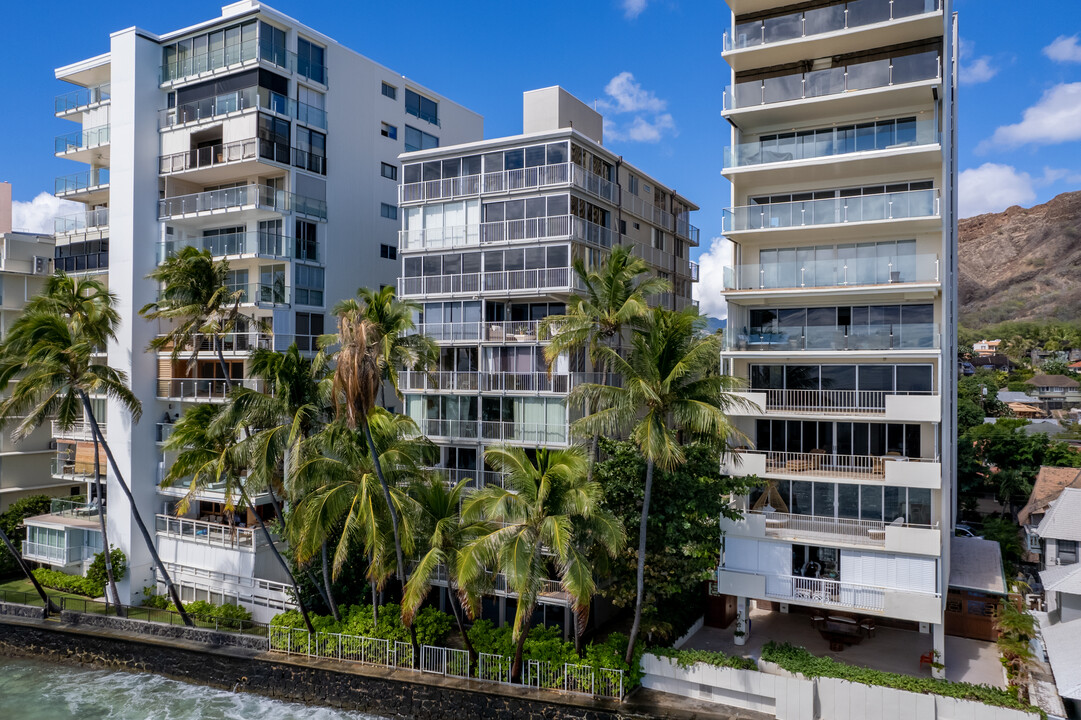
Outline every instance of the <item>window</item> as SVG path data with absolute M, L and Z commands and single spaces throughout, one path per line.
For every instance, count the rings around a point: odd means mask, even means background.
M 248 300 L 263 303 L 286 304 L 286 266 L 281 264 L 259 266 L 260 280 L 258 290 L 258 298 Z
M 302 260 L 310 260 L 314 261 L 318 260 L 317 232 L 317 224 L 312 222 L 301 220 L 296 220 L 296 239 L 295 258 Z
M 309 265 L 297 264 L 295 272 L 295 282 L 294 291 L 297 304 L 321 306 L 324 302 L 324 280 L 325 272 L 323 268 Z
M 384 244 L 380 244 L 380 257 L 387 259 L 396 260 L 397 256 L 397 250 L 395 246 Z
M 322 133 L 302 127 L 297 127 L 297 144 L 293 163 L 296 167 L 320 174 L 326 174 L 326 136 Z
M 318 91 L 302 86 L 298 86 L 297 118 L 300 122 L 326 129 L 325 95 Z
M 391 125 L 387 123 L 383 122 L 381 125 L 381 135 L 388 138 L 393 139 L 397 139 L 397 130 L 396 126 Z
M 162 50 L 163 80 L 168 81 L 209 71 L 257 58 L 257 21 L 251 20 L 243 23 L 217 29 L 164 46 Z
M 289 164 L 290 134 L 290 125 L 288 121 L 265 114 L 260 112 L 258 119 L 259 154 L 262 158 L 285 164 Z
M 415 92 L 407 88 L 405 91 L 405 106 L 406 112 L 435 125 L 439 126 L 438 111 L 438 103 Z
M 296 341 L 299 351 L 316 351 L 318 337 L 324 333 L 324 315 L 319 313 L 308 313 L 296 312 Z
M 74 272 L 86 270 L 104 269 L 109 267 L 109 239 L 105 239 L 71 243 L 64 245 L 56 245 L 54 249 L 54 267 L 56 271 Z
M 439 147 L 439 139 L 434 136 L 407 125 L 405 127 L 405 152 L 411 152 Z
M 1073 564 L 1078 562 L 1078 542 L 1067 540 L 1057 540 L 1058 550 L 1058 557 L 1060 564 Z
M 638 192 L 638 177 L 632 174 L 628 178 L 628 192 L 637 196 Z
M 325 49 L 302 38 L 298 38 L 297 45 L 297 72 L 301 75 L 321 84 L 326 85 Z
M 260 22 L 259 31 L 259 42 L 261 58 L 281 67 L 287 67 L 286 32 L 283 30 L 264 22 Z
M 385 203 L 381 203 L 380 209 L 381 217 L 394 220 L 397 220 L 398 216 L 398 210 L 397 206 Z
M 397 180 L 398 169 L 397 166 L 383 162 L 381 162 L 381 176 L 388 179 Z
M 381 89 L 382 95 L 395 101 L 397 94 L 397 88 L 385 82 L 382 82 Z

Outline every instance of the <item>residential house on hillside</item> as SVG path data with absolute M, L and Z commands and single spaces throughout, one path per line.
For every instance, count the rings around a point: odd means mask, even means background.
M 979 355 L 974 359 L 973 364 L 977 369 L 981 369 L 995 371 L 1010 372 L 1013 368 L 1013 364 L 1006 355 L 999 353 L 984 355 Z
M 1081 403 L 1081 383 L 1064 375 L 1046 375 L 1040 374 L 1026 381 L 1026 385 L 1032 386 L 1036 395 L 1048 410 L 1070 407 Z
M 975 355 L 982 357 L 993 355 L 997 353 L 1002 342 L 999 338 L 994 340 L 983 340 L 973 344 L 973 351 Z
M 1043 569 L 1056 566 L 1076 564 L 1078 560 L 1078 544 L 1081 539 L 1081 487 L 1071 482 L 1071 486 L 1064 489 L 1057 500 L 1053 501 L 1035 529 L 1042 546 L 1043 556 L 1041 565 Z
M 1039 537 L 1036 532 L 1038 526 L 1053 503 L 1066 488 L 1081 488 L 1081 469 L 1043 466 L 1038 473 L 1027 503 L 1018 514 L 1018 521 L 1026 535 L 1026 555 L 1023 559 L 1028 562 L 1040 562 L 1041 552 Z
M 1006 390 L 998 390 L 997 399 L 1008 406 L 1015 417 L 1030 419 L 1047 417 L 1047 413 L 1043 408 L 1038 398 L 1025 393 Z

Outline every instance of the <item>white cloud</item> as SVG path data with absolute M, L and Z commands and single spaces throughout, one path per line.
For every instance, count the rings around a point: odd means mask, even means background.
M 625 17 L 628 19 L 634 19 L 644 11 L 648 3 L 648 0 L 621 0 L 621 4 L 623 8 Z
M 1081 82 L 1057 84 L 1045 92 L 1037 104 L 1024 110 L 1022 122 L 997 128 L 992 137 L 980 143 L 976 149 L 976 153 L 985 153 L 994 147 L 1015 147 L 1027 144 L 1049 145 L 1081 139 Z
M 998 72 L 998 68 L 993 66 L 991 56 L 979 56 L 966 65 L 965 58 L 974 52 L 974 44 L 962 38 L 959 44 L 959 53 L 961 60 L 959 75 L 960 82 L 965 85 L 979 84 L 991 80 Z
M 959 216 L 965 218 L 985 213 L 1000 212 L 1014 205 L 1028 205 L 1036 201 L 1035 187 L 1037 183 L 1028 173 L 1019 171 L 1011 166 L 992 163 L 986 163 L 980 167 L 963 171 L 959 177 Z
M 1045 167 L 1043 176 L 1035 181 L 1037 186 L 1044 186 L 1051 185 L 1064 180 L 1072 184 L 1081 183 L 1081 174 L 1074 170 L 1057 168 Z
M 54 232 L 54 217 L 72 214 L 84 209 L 83 205 L 71 201 L 61 200 L 46 192 L 42 192 L 31 201 L 12 201 L 12 229 L 35 233 L 50 234 Z
M 1043 53 L 1053 61 L 1066 63 L 1067 62 L 1081 63 L 1081 45 L 1079 45 L 1079 35 L 1071 36 L 1060 36 L 1043 49 Z
M 693 297 L 699 301 L 701 312 L 705 315 L 720 318 L 727 318 L 727 307 L 722 295 L 723 290 L 724 268 L 733 266 L 734 248 L 733 243 L 722 237 L 715 237 L 707 250 L 700 255 L 697 261 L 700 269 L 699 282 L 693 284 Z
M 645 89 L 635 79 L 632 73 L 624 71 L 612 78 L 606 85 L 604 91 L 607 97 L 596 102 L 597 109 L 608 114 L 604 119 L 604 135 L 612 141 L 657 142 L 666 134 L 676 134 L 676 124 L 671 114 L 664 112 L 667 106 L 667 101 L 657 97 L 655 93 Z M 610 115 L 635 114 L 632 119 L 616 121 Z

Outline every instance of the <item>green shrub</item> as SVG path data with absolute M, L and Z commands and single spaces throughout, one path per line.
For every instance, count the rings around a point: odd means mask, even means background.
M 105 565 L 104 550 L 95 555 L 85 574 L 86 579 L 102 589 L 98 595 L 102 595 L 107 584 L 108 580 Z M 126 575 L 127 567 L 125 554 L 119 548 L 114 548 L 110 554 L 114 580 L 119 583 Z
M 194 601 L 185 604 L 185 610 L 195 619 L 207 623 L 215 622 L 221 627 L 230 628 L 241 628 L 245 621 L 251 621 L 251 612 L 237 605 L 228 603 L 220 605 L 215 605 L 205 601 Z
M 1044 712 L 1022 701 L 1014 694 L 1006 690 L 993 687 L 926 677 L 915 677 L 844 664 L 828 657 L 816 657 L 801 647 L 771 641 L 764 646 L 761 655 L 763 660 L 775 663 L 787 671 L 801 674 L 809 678 L 820 677 L 836 678 L 871 685 L 881 686 L 923 694 L 938 695 L 979 702 L 989 705 L 1014 709 L 1039 714 L 1046 719 Z
M 145 586 L 143 589 L 143 599 L 141 605 L 146 607 L 164 610 L 171 609 L 169 600 L 165 596 L 155 594 L 156 588 L 153 586 Z
M 730 656 L 723 653 L 703 650 L 685 650 L 670 648 L 651 648 L 649 652 L 659 657 L 669 658 L 675 660 L 677 665 L 682 668 L 687 668 L 696 663 L 701 663 L 717 667 L 726 667 L 747 670 L 757 670 L 757 664 L 753 659 L 736 656 Z
M 332 616 L 308 615 L 316 632 L 333 633 L 405 642 L 411 642 L 410 631 L 402 624 L 399 604 L 389 603 L 379 607 L 378 624 L 373 622 L 371 605 L 351 605 L 339 607 L 342 622 L 336 622 Z M 414 621 L 419 643 L 429 645 L 442 645 L 454 625 L 453 617 L 432 607 L 421 609 Z M 272 626 L 301 629 L 305 627 L 302 615 L 296 609 L 277 614 L 271 621 Z
M 65 592 L 95 598 L 103 594 L 104 588 L 81 576 L 71 575 L 55 570 L 40 568 L 32 571 L 34 576 L 42 586 Z

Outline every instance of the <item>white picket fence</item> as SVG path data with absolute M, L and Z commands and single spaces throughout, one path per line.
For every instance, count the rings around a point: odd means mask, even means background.
M 349 662 L 506 684 L 510 684 L 512 658 L 480 652 L 475 675 L 471 671 L 468 651 L 429 645 L 420 645 L 420 662 L 414 668 L 412 644 L 404 642 L 335 633 L 318 632 L 313 636 L 305 629 L 268 626 L 268 649 L 272 652 Z M 566 664 L 561 667 L 545 661 L 528 660 L 523 675 L 523 684 L 536 688 L 597 696 L 622 700 L 624 693 L 623 670 Z

